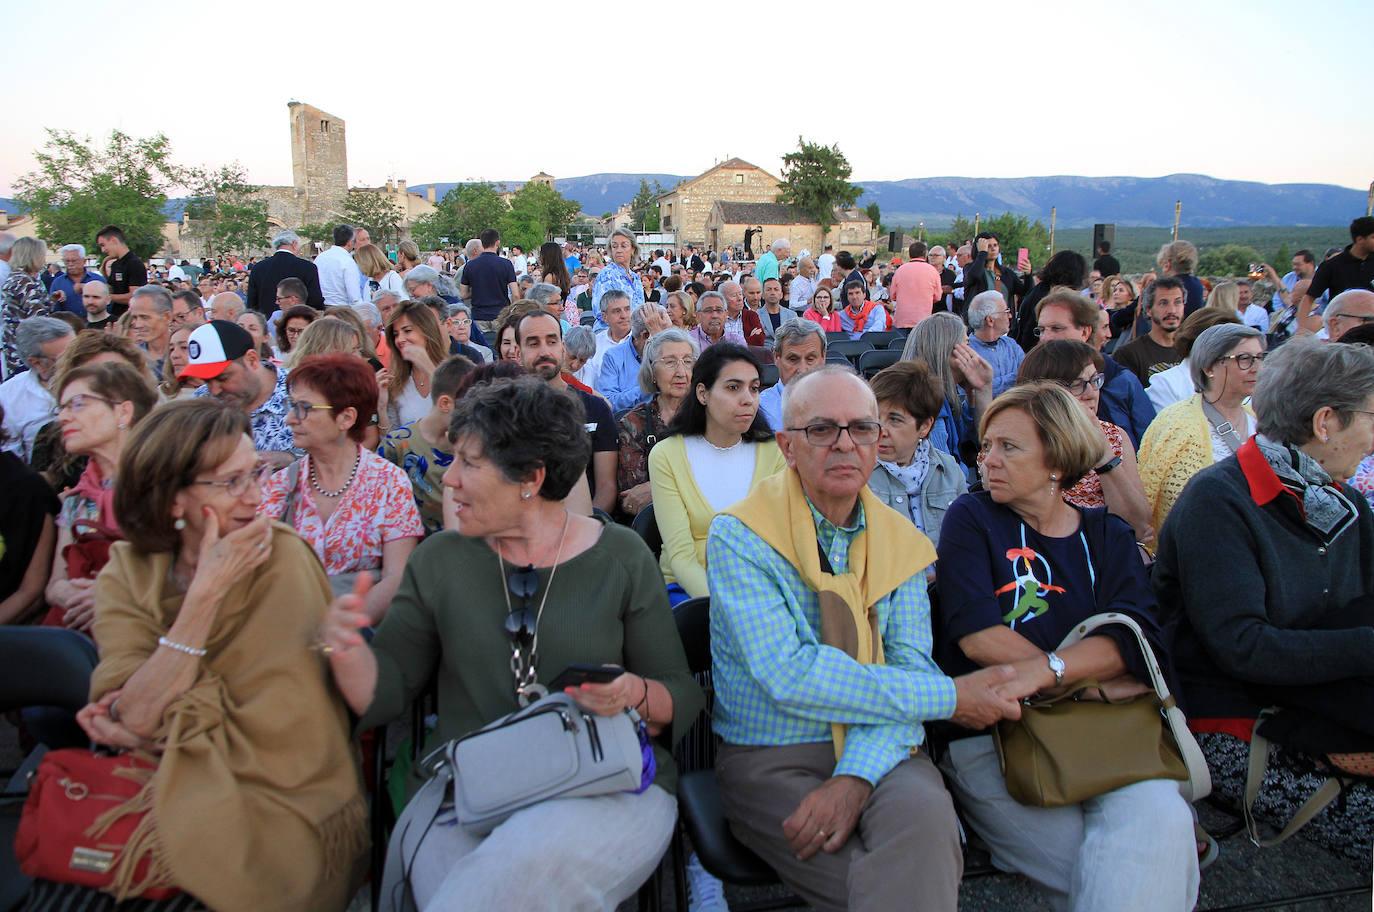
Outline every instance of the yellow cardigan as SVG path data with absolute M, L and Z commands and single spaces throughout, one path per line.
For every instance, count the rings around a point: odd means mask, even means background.
M 1142 440 L 1138 455 L 1139 472 L 1146 497 L 1152 508 L 1154 530 L 1158 531 L 1189 480 L 1198 472 L 1214 462 L 1210 427 L 1201 406 L 1201 394 L 1195 394 L 1190 398 L 1170 405 L 1158 413 L 1149 426 Z M 1247 414 L 1254 414 L 1247 404 Z
M 706 567 L 706 548 L 709 526 L 717 514 L 707 501 L 696 483 L 686 452 L 684 437 L 676 435 L 659 442 L 650 452 L 648 463 L 655 517 L 663 543 L 660 564 L 666 583 L 676 582 L 692 597 L 709 595 Z M 764 479 L 786 468 L 786 463 L 775 441 L 770 440 L 756 445 L 754 471 L 750 486 L 750 492 Z

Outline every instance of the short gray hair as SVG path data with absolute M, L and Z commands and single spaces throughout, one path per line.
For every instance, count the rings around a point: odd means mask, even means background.
M 814 335 L 820 340 L 822 356 L 824 356 L 827 346 L 827 337 L 822 327 L 817 322 L 799 317 L 795 320 L 784 322 L 775 332 L 773 349 L 776 355 L 781 355 L 785 345 L 801 345 L 810 337 Z
M 406 273 L 403 284 L 408 290 L 413 284 L 428 283 L 438 288 L 440 274 L 431 267 L 422 264 L 414 267 Z
M 692 351 L 693 358 L 699 357 L 699 345 L 690 334 L 680 328 L 674 327 L 658 333 L 650 338 L 646 344 L 637 375 L 641 391 L 651 396 L 660 392 L 654 380 L 654 369 L 661 356 L 663 346 L 672 343 L 687 343 Z
M 1207 328 L 1196 339 L 1188 357 L 1188 369 L 1196 391 L 1200 393 L 1208 390 L 1208 380 L 1206 372 L 1244 340 L 1254 338 L 1260 339 L 1263 346 L 1264 336 L 1257 328 L 1242 324 L 1225 323 Z
M 723 293 L 719 291 L 706 291 L 698 299 L 695 306 L 695 310 L 699 313 L 709 297 L 719 301 L 723 308 L 727 307 Z M 727 285 L 732 283 L 723 283 Z
M 732 287 L 739 289 L 742 295 L 743 291 L 741 283 L 733 280 L 728 280 L 718 284 L 717 288 L 712 292 L 706 294 L 714 293 L 718 293 L 723 299 L 728 289 Z M 701 295 L 704 299 L 705 294 Z M 701 302 L 699 298 L 698 305 Z
M 947 251 L 942 245 L 935 245 L 927 251 L 928 255 L 934 255 L 947 256 Z
M 634 258 L 638 258 L 639 253 L 638 240 L 633 231 L 626 227 L 621 226 L 612 230 L 607 238 L 607 248 L 609 249 L 611 240 L 617 236 L 625 238 L 630 241 L 632 248 L 632 254 Z
M 375 304 L 364 302 L 358 304 L 352 305 L 352 308 L 366 326 L 374 329 L 380 326 L 382 321 L 380 310 Z
M 448 306 L 447 316 L 451 319 L 460 314 L 465 314 L 471 317 L 471 308 L 467 303 L 460 302 Z
M 41 346 L 54 340 L 74 335 L 74 328 L 65 321 L 46 316 L 34 316 L 19 322 L 15 335 L 15 342 L 20 358 L 26 360 L 42 356 Z
M 388 297 L 394 298 L 399 302 L 403 299 L 403 295 L 391 289 L 380 288 L 371 294 L 371 304 L 379 308 L 380 302 Z
M 783 249 L 790 249 L 791 245 L 789 239 L 781 237 L 773 240 L 770 245 L 771 251 L 775 253 Z
M 595 335 L 591 328 L 583 325 L 577 325 L 570 328 L 564 339 L 564 347 L 567 354 L 570 358 L 576 358 L 585 362 L 591 359 L 596 354 L 596 344 Z
M 292 230 L 288 229 L 279 232 L 273 236 L 271 243 L 271 249 L 274 251 L 289 247 L 299 242 L 300 238 L 298 234 Z
M 80 244 L 73 243 L 64 245 L 58 249 L 59 258 L 68 252 L 75 252 L 84 261 L 87 255 L 85 247 Z
M 1374 348 L 1364 344 L 1324 343 L 1308 336 L 1289 341 L 1267 358 L 1251 400 L 1257 414 L 1257 430 L 1268 438 L 1300 447 L 1313 437 L 1312 418 L 1322 406 L 1334 409 L 1344 428 L 1355 416 L 1355 410 L 1364 408 L 1369 397 L 1374 394 Z
M 480 239 L 474 238 L 468 241 L 464 247 L 464 256 L 469 260 L 480 254 L 483 248 Z
M 986 320 L 1006 304 L 1004 296 L 998 291 L 990 289 L 976 294 L 969 303 L 966 316 L 967 324 L 971 330 L 976 331 L 982 328 Z
M 561 290 L 558 286 L 548 283 L 539 282 L 535 284 L 525 292 L 524 299 L 533 301 L 542 307 L 561 300 L 562 295 Z
M 630 295 L 622 289 L 613 288 L 605 291 L 599 300 L 600 309 L 603 315 L 609 303 L 622 299 L 627 301 L 631 300 Z
M 133 290 L 130 299 L 130 305 L 136 298 L 147 298 L 161 313 L 170 313 L 173 305 L 171 294 L 164 288 L 158 285 L 145 285 Z M 228 291 L 237 298 L 237 294 Z
M 17 239 L 15 235 L 10 232 L 4 231 L 0 231 L 0 255 L 7 253 L 11 250 Z
M 783 389 L 782 398 L 782 408 L 784 424 L 791 427 L 796 417 L 793 413 L 797 397 L 804 386 L 819 381 L 820 378 L 834 376 L 845 376 L 852 377 L 859 382 L 867 393 L 869 399 L 873 401 L 876 413 L 876 399 L 870 388 L 850 365 L 825 364 L 815 370 L 807 372 L 796 378 Z

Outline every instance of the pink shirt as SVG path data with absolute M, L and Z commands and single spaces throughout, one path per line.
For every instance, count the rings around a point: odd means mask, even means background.
M 894 275 L 889 294 L 895 302 L 895 326 L 899 328 L 910 328 L 931 315 L 934 302 L 941 296 L 941 275 L 933 266 L 923 261 L 911 261 L 898 268 Z

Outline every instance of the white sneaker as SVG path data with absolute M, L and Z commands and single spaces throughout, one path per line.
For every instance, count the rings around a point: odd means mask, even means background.
M 687 886 L 689 912 L 729 912 L 729 907 L 724 895 L 723 883 L 704 869 L 696 853 L 692 852 L 688 857 L 685 867 Z

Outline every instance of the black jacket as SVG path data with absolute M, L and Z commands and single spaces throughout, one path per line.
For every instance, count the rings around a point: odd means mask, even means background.
M 964 297 L 962 303 L 955 302 L 960 316 L 965 314 L 969 303 L 978 294 L 989 289 L 986 275 L 987 267 L 987 255 L 985 251 L 979 251 L 974 258 L 964 269 Z M 1012 300 L 1006 302 L 1010 310 L 1016 314 L 1019 300 L 1031 289 L 1031 276 L 1020 277 L 1010 268 L 1000 264 L 994 264 L 1002 283 L 1011 293 Z
M 276 290 L 279 282 L 290 277 L 299 278 L 304 282 L 307 290 L 307 299 L 304 303 L 318 310 L 324 310 L 324 302 L 320 286 L 317 267 L 311 262 L 287 251 L 280 250 L 253 265 L 250 271 L 247 291 L 248 307 L 264 315 L 269 315 L 278 309 L 276 302 Z

